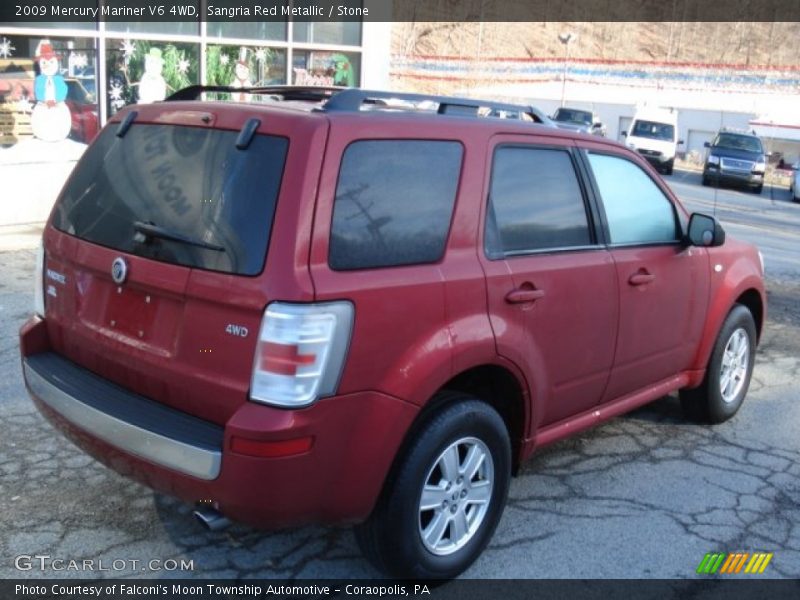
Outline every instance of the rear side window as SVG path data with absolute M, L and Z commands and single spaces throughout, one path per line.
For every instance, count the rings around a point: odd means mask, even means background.
M 57 229 L 91 242 L 136 255 L 185 266 L 244 275 L 257 275 L 263 268 L 289 141 L 281 137 L 256 135 L 245 151 L 235 147 L 238 132 L 183 126 L 134 124 L 122 139 L 115 135 L 116 127 L 108 127 L 87 150 L 62 194 L 53 216 L 53 224 Z
M 509 146 L 498 148 L 494 154 L 485 242 L 487 255 L 492 258 L 558 248 L 582 247 L 593 244 L 584 199 L 570 155 L 566 150 Z
M 619 157 L 589 153 L 589 160 L 602 200 L 607 219 L 611 244 L 652 244 L 673 242 L 678 239 L 678 227 L 672 203 L 652 180 L 638 165 Z
M 438 262 L 443 254 L 457 190 L 462 158 L 462 148 L 459 143 L 446 141 L 380 140 L 376 141 L 358 141 L 349 145 L 343 156 L 334 204 L 329 257 L 330 268 L 337 270 L 346 270 Z

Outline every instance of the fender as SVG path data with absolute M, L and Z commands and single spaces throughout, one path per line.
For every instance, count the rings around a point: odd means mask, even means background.
M 710 301 L 703 333 L 697 352 L 690 368 L 703 373 L 696 381 L 692 381 L 690 386 L 697 387 L 701 382 L 716 339 L 724 320 L 740 296 L 749 290 L 755 290 L 759 295 L 762 305 L 766 309 L 766 297 L 757 256 L 754 258 L 755 248 L 738 242 L 734 244 L 727 244 L 718 250 L 724 251 L 709 250 L 711 274 Z M 714 265 L 722 265 L 722 272 L 716 272 Z M 762 315 L 762 324 L 766 315 Z

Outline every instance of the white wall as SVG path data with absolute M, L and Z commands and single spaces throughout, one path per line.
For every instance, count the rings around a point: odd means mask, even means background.
M 391 55 L 392 22 L 362 22 L 362 46 L 364 50 L 362 56 L 362 75 L 361 84 L 362 88 L 382 90 L 389 89 L 389 71 Z

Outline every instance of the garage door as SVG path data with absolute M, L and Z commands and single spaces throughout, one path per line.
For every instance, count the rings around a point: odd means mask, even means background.
M 689 129 L 688 134 L 686 148 L 687 153 L 696 160 L 701 161 L 704 159 L 706 150 L 704 146 L 705 142 L 712 142 L 716 132 L 712 131 L 706 131 Z

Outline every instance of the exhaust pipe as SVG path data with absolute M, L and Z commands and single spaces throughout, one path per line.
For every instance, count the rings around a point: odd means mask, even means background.
M 194 516 L 208 531 L 219 531 L 225 529 L 231 524 L 230 520 L 215 509 L 210 507 L 201 507 L 192 512 Z

